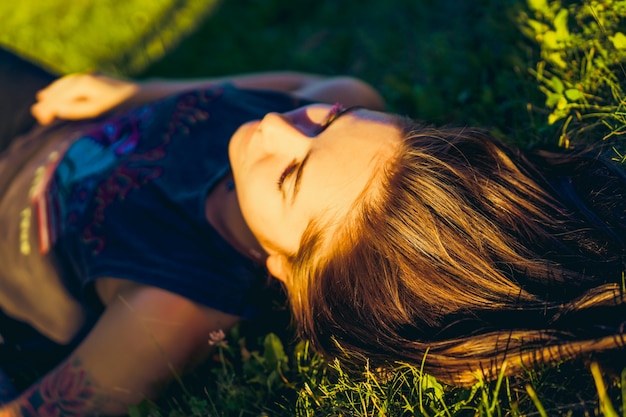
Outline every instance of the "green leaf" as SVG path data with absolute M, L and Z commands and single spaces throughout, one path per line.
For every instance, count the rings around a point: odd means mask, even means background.
M 571 88 L 566 90 L 565 91 L 564 93 L 566 98 L 570 101 L 574 101 L 581 100 L 584 96 L 583 92 L 579 90 L 574 88 Z
M 565 89 L 562 80 L 555 76 L 553 76 L 548 83 L 548 86 L 551 87 L 552 91 L 553 91 L 560 94 L 563 93 L 564 89 Z
M 278 365 L 283 366 L 288 363 L 288 358 L 284 351 L 283 345 L 280 339 L 277 335 L 273 333 L 269 333 L 264 340 L 264 356 L 266 364 L 266 369 L 275 369 Z
M 424 392 L 427 396 L 431 397 L 432 400 L 436 400 L 440 403 L 442 403 L 444 398 L 445 393 L 442 384 L 438 382 L 436 378 L 430 375 L 426 374 L 422 378 L 422 388 Z
M 551 125 L 560 120 L 566 117 L 568 113 L 567 109 L 558 109 L 554 111 L 548 116 L 548 123 Z
M 548 54 L 547 53 L 546 60 L 560 68 L 564 68 L 563 69 L 567 67 L 567 63 L 566 63 L 561 55 L 561 53 L 557 52 L 553 52 Z
M 546 105 L 548 108 L 552 108 L 556 107 L 562 96 L 560 93 L 547 93 L 546 96 Z
M 528 0 L 527 3 L 528 3 L 528 7 L 532 10 L 540 13 L 544 15 L 548 14 L 550 11 L 548 5 L 547 0 Z
M 160 415 L 160 413 L 156 414 L 154 408 L 148 400 L 144 400 L 136 405 L 128 407 L 127 415 L 130 417 L 142 417 L 150 415 Z
M 533 31 L 536 35 L 540 35 L 545 33 L 549 28 L 549 26 L 544 23 L 541 22 L 533 19 L 528 19 L 526 23 Z
M 559 48 L 558 38 L 556 32 L 551 30 L 546 32 L 545 32 L 543 36 L 542 37 L 542 42 L 544 47 L 551 50 L 554 50 Z
M 619 32 L 618 32 L 613 36 L 609 36 L 609 40 L 613 43 L 613 46 L 617 49 L 626 49 L 626 37 L 623 33 Z
M 562 42 L 568 40 L 569 36 L 570 36 L 568 26 L 568 9 L 561 9 L 557 14 L 554 20 L 554 26 L 556 30 L 556 34 L 558 41 Z

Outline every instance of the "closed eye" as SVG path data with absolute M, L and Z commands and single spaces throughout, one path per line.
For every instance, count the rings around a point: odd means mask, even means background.
M 288 176 L 294 172 L 294 171 L 298 166 L 298 162 L 294 159 L 283 171 L 280 176 L 277 182 L 278 190 L 281 191 L 284 183 Z
M 295 173 L 295 179 L 293 182 L 293 190 L 291 194 L 291 199 L 292 203 L 296 199 L 300 186 L 302 174 L 311 154 L 310 149 L 306 156 L 300 161 L 293 160 L 285 169 L 278 180 L 278 187 L 280 191 L 282 191 L 285 197 L 285 193 L 283 189 L 283 185 L 286 179 Z M 334 105 L 324 121 L 321 125 L 321 129 L 318 134 L 322 132 L 342 116 L 352 111 L 362 109 L 362 106 L 352 106 L 344 109 L 341 105 Z

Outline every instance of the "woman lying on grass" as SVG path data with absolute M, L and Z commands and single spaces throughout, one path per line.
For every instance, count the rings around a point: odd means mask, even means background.
M 626 256 L 626 178 L 620 169 L 591 150 L 567 154 L 525 153 L 510 148 L 476 129 L 432 128 L 381 111 L 384 102 L 372 88 L 356 79 L 280 73 L 188 82 L 127 82 L 96 75 L 74 75 L 58 79 L 4 51 L 0 58 L 2 142 L 7 144 L 0 165 L 1 264 L 0 368 L 15 381 L 35 362 L 44 377 L 7 395 L 0 415 L 116 415 L 158 390 L 158 386 L 207 352 L 209 335 L 258 314 L 258 292 L 267 282 L 267 271 L 285 284 L 299 333 L 325 355 L 384 364 L 398 360 L 425 365 L 426 371 L 450 383 L 470 384 L 478 378 L 494 378 L 506 363 L 506 373 L 518 372 L 525 366 L 623 348 L 625 315 L 623 283 Z

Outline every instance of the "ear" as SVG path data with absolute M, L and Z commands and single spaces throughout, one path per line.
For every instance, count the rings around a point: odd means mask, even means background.
M 287 259 L 284 255 L 278 254 L 272 254 L 267 257 L 266 262 L 266 266 L 271 275 L 284 283 L 288 282 L 287 281 L 289 266 Z

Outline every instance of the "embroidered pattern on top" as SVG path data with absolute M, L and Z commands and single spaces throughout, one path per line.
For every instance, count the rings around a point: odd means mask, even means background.
M 80 137 L 62 154 L 52 155 L 44 165 L 38 168 L 31 190 L 31 203 L 36 214 L 38 222 L 39 248 L 41 253 L 47 253 L 67 228 L 76 227 L 82 223 L 81 238 L 84 243 L 92 246 L 92 254 L 99 254 L 106 244 L 102 229 L 106 216 L 106 209 L 114 202 L 123 200 L 134 190 L 139 189 L 162 175 L 162 168 L 158 162 L 167 156 L 167 145 L 178 135 L 186 135 L 192 126 L 209 118 L 208 104 L 218 99 L 223 91 L 220 87 L 209 90 L 197 91 L 181 95 L 173 108 L 167 127 L 155 137 L 150 139 L 154 146 L 145 149 L 145 143 L 140 143 L 145 130 L 154 121 L 158 105 L 147 105 L 134 110 L 120 117 L 107 120 L 104 124 Z M 88 206 L 92 206 L 92 212 L 87 212 Z

